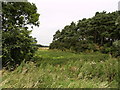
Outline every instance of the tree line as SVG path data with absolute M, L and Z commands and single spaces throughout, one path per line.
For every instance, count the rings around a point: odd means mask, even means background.
M 110 12 L 108 13 L 105 11 L 102 12 L 97 12 L 96 11 L 95 16 L 91 17 L 93 18 L 87 18 L 89 19 L 83 18 L 83 19 L 78 21 L 77 23 L 73 22 L 69 25 L 67 25 L 61 30 L 59 30 L 54 34 L 52 43 L 50 45 L 50 49 L 54 49 L 67 50 L 78 52 L 92 52 L 99 51 L 103 53 L 109 53 L 116 57 L 120 55 L 120 49 L 119 51 L 120 45 L 120 11 L 116 11 L 111 13 Z

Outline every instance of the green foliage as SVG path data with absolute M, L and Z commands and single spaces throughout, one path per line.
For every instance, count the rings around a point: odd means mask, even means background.
M 19 64 L 24 60 L 24 61 L 29 60 L 32 58 L 34 53 L 37 48 L 35 47 L 36 41 L 32 36 L 30 36 L 31 31 L 29 30 L 28 29 L 28 25 L 31 25 L 31 27 L 40 25 L 39 24 L 38 18 L 39 20 L 39 14 L 37 12 L 37 7 L 35 5 L 28 2 L 3 2 L 2 5 L 2 13 L 3 11 L 2 18 L 3 29 L 2 32 L 2 51 L 3 49 L 2 53 L 2 57 L 3 67 L 9 68 L 10 67 L 15 68 L 16 64 L 20 65 Z
M 120 40 L 113 42 L 113 53 L 114 51 L 113 55 L 116 57 L 120 57 Z
M 34 58 L 36 61 L 35 63 L 31 62 L 24 63 L 26 62 L 21 63 L 21 65 L 13 71 L 11 72 L 9 72 L 5 70 L 3 70 L 3 79 L 0 85 L 1 86 L 5 88 L 117 88 L 118 86 L 118 60 L 114 58 L 110 58 L 107 54 L 96 53 L 92 53 L 86 54 L 84 53 L 78 54 L 67 52 L 55 50 L 40 50 L 36 52 Z
M 119 21 L 120 17 L 120 12 L 118 11 L 113 12 L 111 13 L 107 13 L 104 11 L 102 12 L 96 12 L 95 16 L 94 16 L 91 18 L 86 19 L 86 18 L 83 19 L 78 21 L 78 23 L 76 23 L 72 22 L 71 24 L 66 26 L 60 31 L 58 30 L 53 37 L 53 41 L 50 46 L 50 50 L 51 49 L 71 50 L 77 52 L 84 52 L 88 51 L 91 52 L 96 51 L 100 51 L 104 53 L 112 53 L 114 47 L 113 42 L 120 40 L 120 26 Z

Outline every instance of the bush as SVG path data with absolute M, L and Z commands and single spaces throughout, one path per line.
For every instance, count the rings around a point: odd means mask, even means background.
M 115 57 L 120 57 L 120 40 L 113 42 L 113 50 L 112 55 Z
M 37 48 L 33 45 L 36 43 L 35 39 L 30 36 L 29 37 L 30 31 L 25 30 L 27 31 L 22 30 L 20 31 L 16 29 L 12 31 L 14 31 L 14 33 L 12 32 L 3 32 L 3 45 L 2 43 L 3 49 L 3 58 L 2 56 L 3 61 L 1 62 L 3 62 L 3 66 L 6 67 L 11 67 L 9 66 L 15 67 L 16 64 L 20 64 L 23 60 L 30 60 L 33 56 L 33 55 Z

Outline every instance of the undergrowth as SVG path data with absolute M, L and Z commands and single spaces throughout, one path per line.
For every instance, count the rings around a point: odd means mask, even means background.
M 13 71 L 12 72 L 4 70 L 3 71 L 3 75 L 2 82 L 0 85 L 1 87 L 6 88 L 117 88 L 118 86 L 118 61 L 116 58 L 112 58 L 108 55 L 106 54 L 102 54 L 97 52 L 95 53 L 86 53 L 77 54 L 69 52 L 65 52 L 56 50 L 40 50 L 38 51 L 37 51 L 33 59 L 33 61 L 29 62 L 24 62 L 17 68 Z

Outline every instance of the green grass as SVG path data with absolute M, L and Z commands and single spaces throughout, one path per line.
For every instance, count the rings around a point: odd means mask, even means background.
M 117 59 L 113 58 L 106 54 L 97 53 L 85 53 L 77 54 L 69 52 L 64 52 L 56 50 L 41 50 L 37 51 L 33 59 L 34 62 L 31 61 L 31 62 L 24 63 L 24 62 L 14 71 L 10 72 L 5 70 L 3 70 L 3 76 L 2 80 L 3 80 L 0 86 L 4 88 L 117 88 L 118 86 L 118 80 L 117 82 L 118 76 L 118 63 Z

